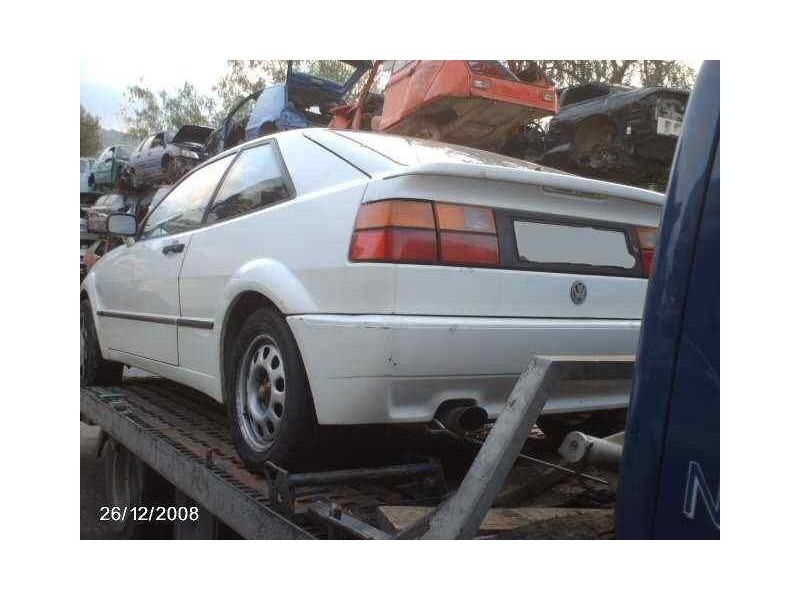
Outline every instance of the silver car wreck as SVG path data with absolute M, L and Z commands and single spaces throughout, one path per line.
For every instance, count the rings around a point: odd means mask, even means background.
M 129 186 L 136 188 L 156 182 L 174 182 L 195 166 L 204 161 L 206 157 L 205 144 L 213 129 L 209 127 L 194 125 L 185 125 L 178 129 L 159 132 L 150 136 L 141 142 L 132 153 L 127 166 L 125 177 Z

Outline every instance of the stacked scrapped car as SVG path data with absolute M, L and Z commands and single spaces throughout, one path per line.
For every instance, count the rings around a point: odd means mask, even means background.
M 207 158 L 205 145 L 213 130 L 209 127 L 194 125 L 184 125 L 178 130 L 163 131 L 152 135 L 141 142 L 132 153 L 126 169 L 125 176 L 129 186 L 135 189 L 156 182 L 173 182 Z
M 103 234 L 107 233 L 106 226 L 106 222 L 109 215 L 116 213 L 135 213 L 136 200 L 123 194 L 108 194 L 98 198 L 94 204 L 86 210 L 87 216 L 87 229 L 89 233 L 99 234 Z
M 261 136 L 279 131 L 325 125 L 329 122 L 331 109 L 342 101 L 372 65 L 371 61 L 348 61 L 326 60 L 322 61 L 288 61 L 286 82 L 273 85 L 256 91 L 238 102 L 208 139 L 206 149 L 209 157 L 228 149 Z
M 544 152 L 534 159 L 543 164 L 575 173 L 633 184 L 656 184 L 665 181 L 671 164 L 689 95 L 688 91 L 665 87 L 634 88 L 617 84 L 593 83 L 565 89 L 560 95 L 560 113 L 551 120 L 543 141 Z
M 110 146 L 102 150 L 92 164 L 88 179 L 89 186 L 93 189 L 111 189 L 117 187 L 130 159 L 131 148 L 124 145 L 118 145 L 114 146 Z
M 516 130 L 533 120 L 556 113 L 556 94 L 552 83 L 538 66 L 533 65 L 526 71 L 522 80 L 500 60 L 444 61 L 407 60 L 403 61 L 382 61 L 391 69 L 382 97 L 363 91 L 359 97 L 349 104 L 335 108 L 330 127 L 340 129 L 367 129 L 467 145 L 472 147 L 496 150 L 505 146 Z M 376 61 L 365 86 L 380 85 L 378 74 L 381 61 Z

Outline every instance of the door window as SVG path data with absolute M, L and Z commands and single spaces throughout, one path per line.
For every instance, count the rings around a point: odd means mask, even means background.
M 242 151 L 228 173 L 215 198 L 206 221 L 213 223 L 236 217 L 291 198 L 294 194 L 291 184 L 280 160 L 274 143 L 265 143 Z
M 228 156 L 213 162 L 191 174 L 174 188 L 151 212 L 140 236 L 144 239 L 153 238 L 180 233 L 194 229 L 200 225 L 207 205 L 221 177 L 233 159 L 233 156 Z

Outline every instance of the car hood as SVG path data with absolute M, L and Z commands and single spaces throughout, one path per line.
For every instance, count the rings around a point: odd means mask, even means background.
M 210 127 L 194 125 L 183 125 L 176 133 L 170 142 L 178 144 L 185 143 L 190 143 L 203 145 L 214 130 Z

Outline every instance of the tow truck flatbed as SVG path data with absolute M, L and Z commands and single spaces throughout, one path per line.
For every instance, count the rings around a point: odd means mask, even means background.
M 570 357 L 558 357 L 532 362 L 510 395 L 508 406 L 495 425 L 483 443 L 465 444 L 446 435 L 417 437 L 409 447 L 427 453 L 402 461 L 384 448 L 390 438 L 382 438 L 351 464 L 339 464 L 335 470 L 312 473 L 290 473 L 268 463 L 263 474 L 252 473 L 239 461 L 230 438 L 226 414 L 222 407 L 204 395 L 179 384 L 158 378 L 128 379 L 119 386 L 81 388 L 81 421 L 100 427 L 103 432 L 222 523 L 245 539 L 309 539 L 344 536 L 365 539 L 385 539 L 392 536 L 378 528 L 380 507 L 408 507 L 409 512 L 428 506 L 430 516 L 438 512 L 434 525 L 445 519 L 452 528 L 452 514 L 464 515 L 464 509 L 452 509 L 460 501 L 471 506 L 470 522 L 456 529 L 478 535 L 479 526 L 514 469 L 519 454 L 550 390 L 548 385 L 538 389 L 540 382 L 560 377 L 549 373 L 551 369 L 617 366 L 632 359 L 584 357 L 570 363 Z M 525 474 L 558 482 L 556 475 L 570 473 L 583 482 L 604 480 L 538 460 L 539 465 L 524 464 Z M 448 464 L 448 482 L 455 491 L 449 494 L 438 452 L 449 443 L 446 454 L 455 448 L 456 459 Z M 420 537 L 427 529 L 429 518 L 403 532 L 395 532 L 397 537 Z M 481 469 L 492 471 L 489 479 L 482 476 Z

